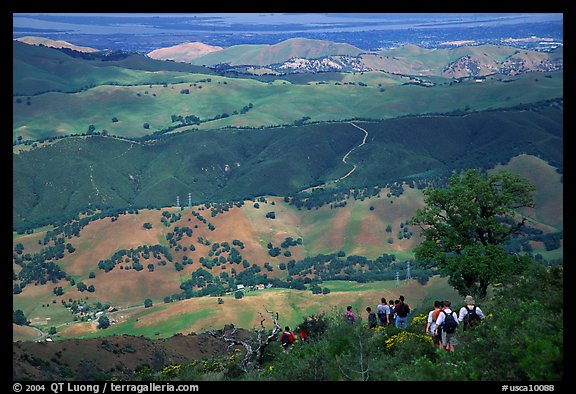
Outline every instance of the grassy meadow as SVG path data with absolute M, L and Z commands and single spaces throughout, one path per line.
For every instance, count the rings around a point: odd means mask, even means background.
M 104 335 L 141 335 L 151 338 L 164 338 L 180 333 L 201 332 L 208 329 L 220 329 L 226 324 L 233 324 L 238 327 L 253 329 L 260 327 L 261 314 L 267 318 L 265 326 L 270 328 L 272 324 L 265 309 L 279 314 L 279 321 L 282 326 L 287 325 L 294 328 L 307 317 L 315 314 L 326 313 L 343 312 L 347 305 L 352 305 L 355 312 L 363 319 L 367 319 L 366 306 L 371 306 L 374 310 L 381 297 L 388 299 L 397 299 L 399 295 L 403 295 L 414 310 L 414 314 L 425 313 L 429 310 L 428 299 L 451 299 L 460 304 L 461 298 L 447 283 L 446 278 L 432 277 L 426 286 L 419 285 L 416 281 L 407 281 L 401 280 L 398 287 L 395 281 L 382 281 L 363 284 L 345 281 L 327 281 L 322 285 L 330 289 L 330 293 L 323 295 L 311 295 L 309 291 L 302 291 L 286 289 L 270 289 L 249 291 L 242 299 L 235 299 L 233 295 L 223 296 L 224 304 L 218 304 L 216 297 L 195 298 L 168 304 L 158 303 L 149 308 L 139 307 L 106 314 L 117 322 L 105 331 L 97 330 L 94 322 L 86 322 L 70 324 L 59 329 L 55 339 L 98 337 Z
M 562 97 L 562 73 L 551 73 L 551 78 L 529 75 L 517 77 L 509 82 L 499 81 L 492 76 L 482 83 L 467 81 L 452 84 L 444 83 L 431 87 L 401 84 L 399 78 L 391 78 L 389 74 L 373 72 L 365 75 L 345 76 L 349 83 L 366 81 L 367 85 L 326 83 L 294 84 L 279 80 L 267 83 L 254 80 L 198 74 L 171 77 L 166 85 L 157 82 L 166 76 L 152 76 L 147 83 L 131 86 L 119 86 L 101 85 L 76 93 L 51 92 L 33 96 L 28 102 L 25 97 L 15 96 L 13 110 L 13 134 L 32 139 L 87 132 L 91 124 L 98 133 L 104 130 L 113 135 L 135 138 L 173 126 L 171 115 L 196 115 L 203 121 L 199 129 L 216 129 L 228 127 L 266 127 L 291 124 L 304 117 L 309 117 L 309 122 L 337 121 L 362 118 L 375 119 L 387 119 L 414 114 L 446 113 L 458 110 L 478 111 L 501 108 Z M 254 107 L 245 113 L 241 113 L 242 108 L 250 104 Z M 184 78 L 186 83 L 173 83 L 176 78 Z M 223 114 L 230 116 L 209 121 Z M 143 128 L 146 122 L 150 128 Z M 182 94 L 187 89 L 189 94 Z
M 13 155 L 14 227 L 39 227 L 92 207 L 159 207 L 173 205 L 178 194 L 183 198 L 190 193 L 194 203 L 242 200 L 262 195 L 290 196 L 308 188 L 326 183 L 345 175 L 356 164 L 355 173 L 338 183 L 339 188 L 388 187 L 392 182 L 409 179 L 427 179 L 445 175 L 453 169 L 475 167 L 488 169 L 521 153 L 537 156 L 556 167 L 562 167 L 562 104 L 555 101 L 524 109 L 472 113 L 462 116 L 422 116 L 391 119 L 377 122 L 355 121 L 355 125 L 369 132 L 366 143 L 350 153 L 347 164 L 341 160 L 350 151 L 361 143 L 365 133 L 347 122 L 332 122 L 260 129 L 237 129 L 199 130 L 167 136 L 159 141 L 143 143 L 106 136 L 95 136 L 64 138 Z

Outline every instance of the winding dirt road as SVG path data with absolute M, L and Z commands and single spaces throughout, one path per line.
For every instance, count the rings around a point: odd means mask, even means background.
M 350 154 L 355 150 L 364 145 L 365 145 L 368 136 L 368 132 L 364 129 L 351 122 L 349 122 L 351 125 L 359 129 L 365 133 L 362 143 L 358 145 L 353 148 L 342 158 L 342 162 L 346 164 L 348 164 L 347 159 Z M 329 182 L 332 183 L 336 183 L 346 178 L 352 174 L 356 169 L 357 168 L 356 164 L 352 164 L 353 166 L 351 170 L 345 175 L 335 180 Z
M 351 125 L 360 130 L 365 134 L 361 143 L 351 149 L 346 153 L 342 159 L 343 164 L 352 164 L 352 169 L 348 173 L 341 177 L 337 179 L 329 181 L 321 185 L 316 186 L 303 190 L 304 191 L 309 192 L 315 189 L 331 185 L 331 184 L 335 184 L 350 176 L 357 168 L 356 164 L 348 163 L 347 160 L 350 154 L 355 150 L 366 144 L 366 141 L 368 137 L 368 132 L 364 129 L 357 125 L 352 122 L 349 122 Z

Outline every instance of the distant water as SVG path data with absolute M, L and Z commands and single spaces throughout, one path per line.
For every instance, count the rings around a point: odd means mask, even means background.
M 146 13 L 122 14 L 106 13 L 84 14 L 73 13 L 23 14 L 15 13 L 13 17 L 13 38 L 31 35 L 54 39 L 62 39 L 77 45 L 91 46 L 98 49 L 120 49 L 145 51 L 189 41 L 198 41 L 212 45 L 228 46 L 246 43 L 272 44 L 295 36 L 345 42 L 368 50 L 408 43 L 426 46 L 429 42 L 480 38 L 485 39 L 544 34 L 562 40 L 563 14 L 559 13 L 352 13 L 241 13 L 204 14 Z

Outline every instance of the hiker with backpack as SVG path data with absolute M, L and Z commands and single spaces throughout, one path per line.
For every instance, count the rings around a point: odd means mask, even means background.
M 458 344 L 456 337 L 456 329 L 459 323 L 458 320 L 458 315 L 450 309 L 451 303 L 449 300 L 444 300 L 444 308 L 438 315 L 436 322 L 437 331 L 440 327 L 441 331 L 441 335 L 442 345 L 447 351 L 454 352 L 455 348 L 454 346 Z
M 396 320 L 395 322 L 396 328 L 407 328 L 407 317 L 410 312 L 410 307 L 405 301 L 404 296 L 401 295 L 399 298 L 399 303 L 395 307 Z
M 376 312 L 372 312 L 370 305 L 366 309 L 366 310 L 368 313 L 368 320 L 369 328 L 376 328 L 378 323 L 377 322 Z
M 434 303 L 434 309 L 429 312 L 427 321 L 426 330 L 426 335 L 430 335 L 432 338 L 433 346 L 436 347 L 442 348 L 441 339 L 441 331 L 436 330 L 436 322 L 439 315 L 441 311 L 441 301 L 436 300 Z
M 356 316 L 352 311 L 352 306 L 347 306 L 347 309 L 344 315 L 344 320 L 349 323 L 352 324 L 356 321 Z
M 459 322 L 464 322 L 463 327 L 464 331 L 470 330 L 476 327 L 481 321 L 485 316 L 481 309 L 475 305 L 475 299 L 469 295 L 465 297 L 465 305 L 460 309 L 458 318 Z
M 389 307 L 386 302 L 386 298 L 381 298 L 381 302 L 382 303 L 378 304 L 376 312 L 378 317 L 380 327 L 381 326 L 385 326 L 389 325 L 391 320 L 390 311 Z
M 284 351 L 290 350 L 296 338 L 293 332 L 291 332 L 289 326 L 286 326 L 284 332 L 281 334 L 280 339 L 281 345 Z
M 396 302 L 391 299 L 389 301 L 389 313 L 390 311 L 389 317 L 388 324 L 391 325 L 394 323 L 395 323 L 395 316 L 396 318 L 395 311 L 395 304 L 396 306 L 399 302 L 399 300 L 396 300 Z

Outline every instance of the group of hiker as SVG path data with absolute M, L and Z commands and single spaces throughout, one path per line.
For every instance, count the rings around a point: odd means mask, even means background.
M 458 343 L 456 336 L 456 329 L 461 323 L 463 326 L 463 330 L 467 331 L 474 328 L 485 316 L 483 312 L 479 307 L 475 305 L 475 299 L 471 296 L 466 296 L 464 301 L 465 305 L 460 308 L 458 312 L 451 310 L 451 301 L 447 300 L 434 302 L 434 309 L 429 312 L 427 320 L 426 330 L 426 334 L 431 336 L 434 345 L 451 352 L 455 352 L 455 347 Z
M 472 296 L 466 296 L 464 301 L 465 305 L 460 308 L 458 312 L 451 310 L 451 301 L 447 300 L 441 301 L 434 301 L 434 309 L 428 313 L 427 324 L 425 329 L 426 335 L 430 335 L 432 338 L 433 345 L 451 352 L 455 352 L 455 345 L 457 345 L 456 332 L 456 328 L 462 323 L 464 331 L 469 330 L 476 326 L 485 316 L 483 312 L 479 307 L 475 305 L 475 301 Z M 405 302 L 405 298 L 401 295 L 397 300 L 386 302 L 386 298 L 382 298 L 374 313 L 369 305 L 366 309 L 368 316 L 368 324 L 369 328 L 381 327 L 394 325 L 397 328 L 406 328 L 408 316 L 411 310 L 409 305 Z M 352 310 L 352 306 L 347 306 L 347 310 L 344 314 L 344 319 L 349 323 L 353 323 L 358 319 Z
M 297 339 L 296 333 L 292 331 L 289 326 L 286 326 L 284 330 L 280 336 L 280 342 L 282 347 L 284 351 L 290 350 Z M 298 336 L 303 343 L 308 337 L 308 333 L 301 328 L 298 331 Z
M 405 302 L 405 298 L 401 295 L 398 300 L 390 300 L 388 303 L 385 298 L 381 298 L 381 302 L 379 303 L 375 312 L 374 312 L 369 305 L 366 309 L 368 316 L 368 324 L 370 328 L 375 328 L 378 326 L 385 326 L 394 325 L 398 328 L 406 328 L 408 316 L 411 310 L 409 305 Z M 348 306 L 345 315 L 345 320 L 350 323 L 353 323 L 358 319 L 352 310 L 352 306 Z
M 474 328 L 485 316 L 482 310 L 476 305 L 472 296 L 465 296 L 464 305 L 456 312 L 451 309 L 451 301 L 447 300 L 441 301 L 434 301 L 433 309 L 428 314 L 425 334 L 431 336 L 433 345 L 450 352 L 454 352 L 457 344 L 456 329 L 461 323 L 464 331 Z M 374 312 L 370 306 L 366 307 L 369 328 L 392 326 L 403 329 L 407 327 L 408 316 L 411 311 L 410 307 L 405 301 L 405 297 L 401 294 L 398 299 L 388 301 L 383 297 Z M 280 342 L 284 350 L 290 349 L 297 339 L 296 334 L 290 330 L 288 325 L 280 336 Z M 357 320 L 357 315 L 352 311 L 353 307 L 348 305 L 344 314 L 344 320 L 353 325 Z M 308 335 L 304 330 L 300 329 L 298 333 L 301 341 L 305 341 Z

